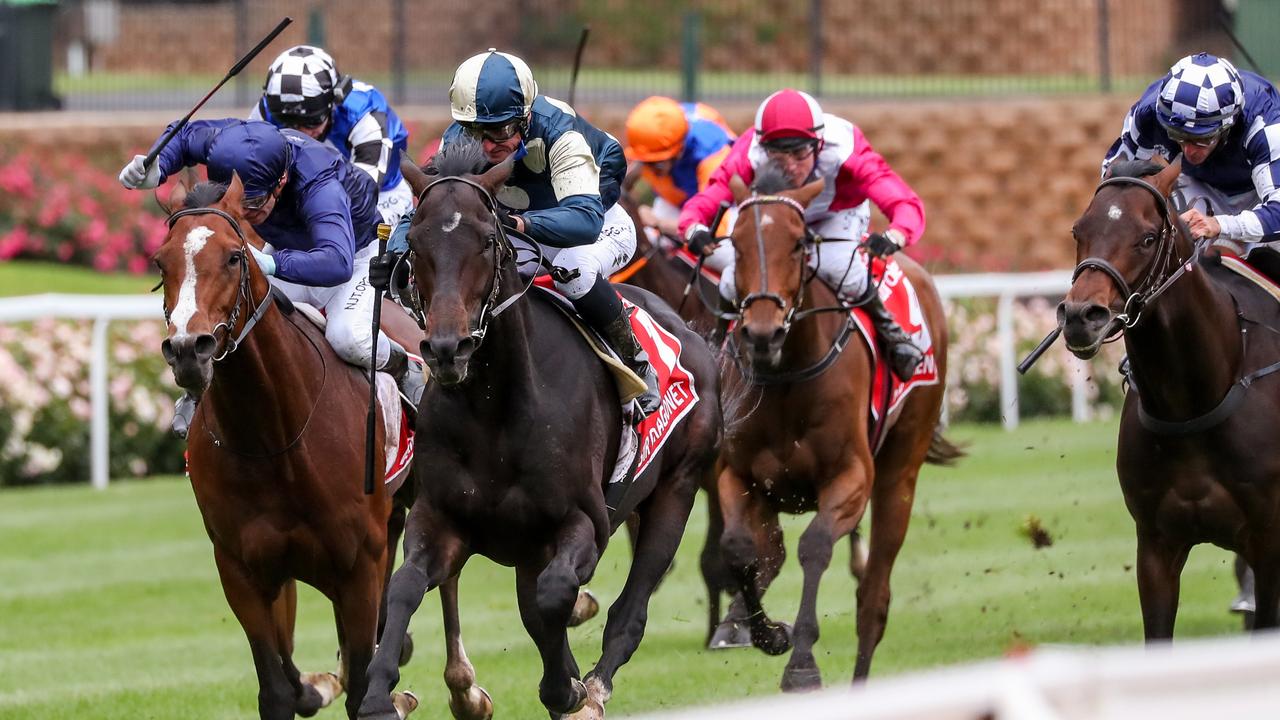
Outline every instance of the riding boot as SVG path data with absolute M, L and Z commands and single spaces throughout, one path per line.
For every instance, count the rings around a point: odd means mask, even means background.
M 862 306 L 872 321 L 885 349 L 890 368 L 899 379 L 906 383 L 914 374 L 916 368 L 923 359 L 923 353 L 901 327 L 893 316 L 884 306 L 878 294 L 873 292 L 870 299 Z
M 645 417 L 659 409 L 661 401 L 657 375 L 650 362 L 646 353 L 641 347 L 632 330 L 629 314 L 624 308 L 621 314 L 609 323 L 603 330 L 607 341 L 626 366 L 638 375 L 645 382 L 646 390 L 636 398 L 640 410 Z
M 387 373 L 396 379 L 399 388 L 401 392 L 416 409 L 419 404 L 425 388 L 426 380 L 423 365 L 416 360 L 409 357 L 404 348 L 395 342 L 391 340 L 389 358 L 380 370 Z
M 198 401 L 189 394 L 184 392 L 175 403 L 174 416 L 171 425 L 171 430 L 178 438 L 186 439 L 190 425 L 193 420 Z

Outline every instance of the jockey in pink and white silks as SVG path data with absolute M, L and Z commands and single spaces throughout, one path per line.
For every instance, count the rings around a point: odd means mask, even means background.
M 706 188 L 686 202 L 680 214 L 679 231 L 695 254 L 710 254 L 709 266 L 722 272 L 720 291 L 727 303 L 736 304 L 733 248 L 728 242 L 717 245 L 708 226 L 722 201 L 732 201 L 730 182 L 735 175 L 750 186 L 758 170 L 768 162 L 780 167 L 795 188 L 822 178 L 826 187 L 804 211 L 807 227 L 822 238 L 820 252 L 809 253 L 809 263 L 844 303 L 859 299 L 868 291 L 867 254 L 856 252 L 870 221 L 870 203 L 874 203 L 889 219 L 889 228 L 868 238 L 868 250 L 884 256 L 918 241 L 926 226 L 922 200 L 870 145 L 860 129 L 850 121 L 823 112 L 815 99 L 803 92 L 786 88 L 769 96 L 758 108 L 753 128 L 740 136 Z M 884 308 L 878 295 L 873 292 L 865 307 L 885 342 L 893 372 L 906 381 L 923 357 L 921 351 Z

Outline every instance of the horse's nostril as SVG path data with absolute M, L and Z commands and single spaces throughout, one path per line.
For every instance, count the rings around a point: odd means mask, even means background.
M 1111 312 L 1107 307 L 1097 304 L 1093 304 L 1086 308 L 1083 314 L 1085 321 L 1091 325 L 1100 325 L 1111 320 Z
M 212 334 L 202 334 L 196 337 L 193 348 L 197 358 L 202 361 L 206 360 L 212 357 L 216 350 L 217 344 L 216 340 Z
M 1067 317 L 1067 313 L 1066 302 L 1064 301 L 1059 303 L 1056 309 L 1056 317 L 1058 325 L 1061 326 L 1065 324 Z
M 161 345 L 161 349 L 162 355 L 167 363 L 171 365 L 176 361 L 177 357 L 170 339 L 166 338 Z

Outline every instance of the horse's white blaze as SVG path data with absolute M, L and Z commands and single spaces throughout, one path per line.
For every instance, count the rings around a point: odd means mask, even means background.
M 761 227 L 766 227 L 773 224 L 774 222 L 773 218 L 768 215 L 764 215 L 760 222 Z
M 181 337 L 188 334 L 187 325 L 196 312 L 196 291 L 197 273 L 195 265 L 195 256 L 205 247 L 208 238 L 214 234 L 212 230 L 204 226 L 198 226 L 191 230 L 184 241 L 185 273 L 175 306 L 170 316 L 170 320 L 175 329 L 175 337 Z
M 1112 205 L 1109 209 L 1107 214 L 1110 219 L 1114 221 L 1119 220 L 1122 216 L 1122 211 L 1117 205 Z
M 450 218 L 441 228 L 444 233 L 448 233 L 455 229 L 459 225 L 461 217 L 460 212 L 455 211 Z

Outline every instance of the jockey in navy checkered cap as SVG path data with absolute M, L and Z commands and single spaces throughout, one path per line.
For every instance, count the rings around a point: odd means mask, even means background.
M 387 224 L 394 225 L 413 204 L 412 194 L 400 171 L 400 157 L 406 148 L 407 130 L 382 93 L 370 84 L 340 74 L 330 56 L 322 49 L 307 45 L 299 45 L 284 51 L 271 63 L 263 89 L 263 95 L 250 113 L 250 120 L 265 120 L 277 126 L 294 128 L 314 138 L 334 145 L 344 157 L 371 176 L 379 188 L 378 208 Z
M 1164 77 L 1151 84 L 1125 118 L 1123 130 L 1101 164 L 1104 177 L 1114 162 L 1130 159 L 1144 160 L 1159 155 L 1169 160 L 1182 156 L 1182 171 L 1174 198 L 1193 236 L 1234 244 L 1280 239 L 1280 129 L 1280 95 L 1274 85 L 1255 73 L 1238 71 L 1229 61 L 1204 52 L 1180 59 Z
M 123 186 L 133 189 L 153 188 L 184 167 L 205 164 L 211 181 L 229 183 L 235 173 L 245 187 L 239 214 L 268 245 L 262 250 L 249 246 L 259 266 L 272 284 L 292 300 L 308 303 L 326 312 L 326 336 L 336 353 L 349 363 L 367 369 L 375 352 L 371 330 L 373 308 L 378 296 L 368 283 L 369 260 L 376 255 L 377 189 L 369 175 L 351 165 L 332 147 L 292 129 L 281 130 L 265 122 L 225 119 L 190 122 L 162 149 L 152 167 L 144 167 L 144 155 L 138 155 L 119 173 Z M 377 367 L 404 379 L 406 394 L 421 393 L 407 369 L 407 354 L 396 344 L 380 334 L 376 347 Z M 195 401 L 186 404 L 180 399 L 174 428 L 183 434 Z

